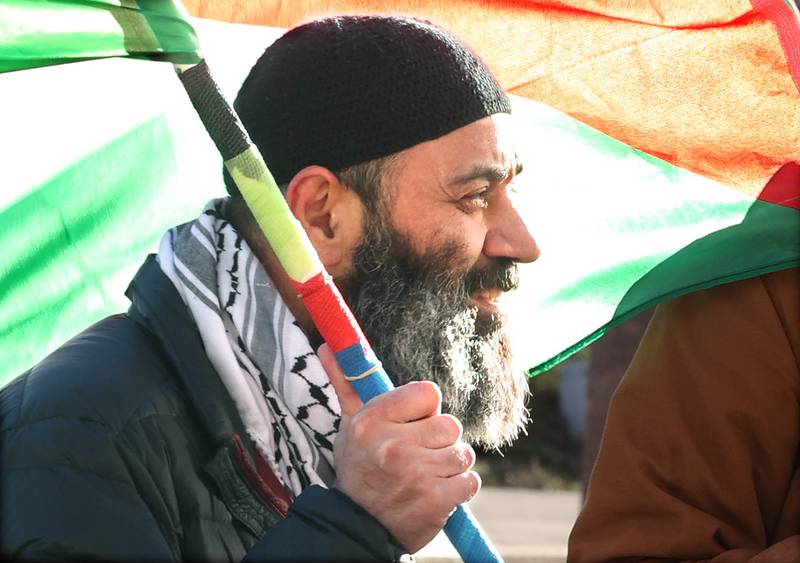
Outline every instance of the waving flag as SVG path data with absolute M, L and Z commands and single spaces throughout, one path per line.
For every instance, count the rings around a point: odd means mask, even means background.
M 128 1 L 121 12 L 116 6 L 102 5 L 103 9 L 115 17 L 122 32 L 126 52 L 132 55 L 171 60 L 183 86 L 236 185 L 318 329 L 335 354 L 345 374 L 364 403 L 394 388 L 393 384 L 375 356 L 330 276 L 325 270 L 301 225 L 293 215 L 273 177 L 210 73 L 207 63 L 192 46 L 193 34 L 190 28 L 174 10 L 174 5 L 169 2 L 150 3 L 144 0 L 143 5 Z M 503 561 L 466 506 L 457 506 L 444 524 L 444 531 L 465 563 Z M 54 61 L 53 56 L 29 57 L 30 52 L 37 53 L 38 40 L 34 39 L 26 48 L 11 54 L 9 68 L 13 71 L 15 54 L 21 68 L 32 66 L 31 61 L 50 66 Z M 37 16 L 37 9 L 22 4 L 16 17 L 22 23 L 34 22 L 30 16 Z M 67 41 L 63 50 L 71 56 L 71 42 Z M 81 49 L 79 56 L 92 55 L 94 51 Z M 53 50 L 46 44 L 41 51 L 49 55 Z M 13 20 L 10 29 L 23 27 Z M 112 44 L 119 40 L 112 29 Z M 185 28 L 174 31 L 175 23 Z M 48 38 L 46 29 L 43 34 L 45 44 Z M 58 40 L 55 55 L 62 46 Z
M 111 2 L 50 2 L 14 0 L 0 3 L 0 155 L 0 243 L 4 257 L 0 269 L 0 378 L 4 383 L 91 322 L 127 307 L 121 293 L 143 255 L 152 249 L 167 222 L 183 221 L 196 214 L 200 200 L 216 193 L 194 164 L 196 159 L 215 158 L 212 146 L 174 76 L 171 66 L 135 60 L 104 59 L 117 56 L 185 62 L 198 61 L 196 37 L 186 22 L 161 8 L 132 10 Z M 165 39 L 159 46 L 151 33 L 123 36 L 120 23 L 141 30 L 156 28 Z
M 517 348 L 533 374 L 547 369 L 641 309 L 685 292 L 800 264 L 800 181 L 792 162 L 800 162 L 800 28 L 795 10 L 785 0 L 684 2 L 430 2 L 343 1 L 278 3 L 185 2 L 196 15 L 283 27 L 333 11 L 403 12 L 429 18 L 449 27 L 477 48 L 514 95 L 525 169 L 517 198 L 544 252 L 539 261 L 523 269 L 523 288 L 512 295 Z M 90 14 L 75 3 L 13 0 L 0 5 L 0 123 L 5 124 L 0 135 L 0 244 L 5 258 L 0 269 L 0 376 L 5 382 L 91 322 L 126 308 L 122 291 L 141 260 L 168 226 L 191 219 L 209 198 L 223 194 L 220 160 L 168 66 L 127 59 L 89 60 L 98 57 L 129 56 L 169 60 L 190 56 L 194 47 L 178 43 L 170 53 L 145 40 L 133 45 L 118 33 L 117 18 L 131 16 L 117 2 L 92 2 L 104 12 Z M 230 98 L 253 62 L 280 30 L 196 20 L 201 41 L 219 76 Z M 35 40 L 49 29 L 55 39 L 46 46 Z M 20 21 L 19 14 L 35 7 L 38 17 Z M 87 62 L 41 68 L 35 66 L 77 60 Z M 160 22 L 168 30 L 179 24 L 168 17 Z
M 124 290 L 146 254 L 153 251 L 166 228 L 194 218 L 207 200 L 221 195 L 221 160 L 169 64 L 152 62 L 190 63 L 199 61 L 196 30 L 162 1 L 140 1 L 135 9 L 112 1 L 70 1 L 6 0 L 0 4 L 0 156 L 0 243 L 4 258 L 0 266 L 0 384 L 8 381 L 88 325 L 108 315 L 127 310 Z M 233 94 L 252 63 L 247 57 L 230 57 L 220 45 L 255 55 L 280 34 L 281 30 L 198 22 L 206 37 L 207 58 L 223 57 L 218 65 L 229 95 Z

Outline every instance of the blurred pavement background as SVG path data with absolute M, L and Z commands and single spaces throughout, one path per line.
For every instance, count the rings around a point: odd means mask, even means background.
M 578 491 L 549 491 L 507 487 L 484 487 L 469 506 L 507 563 L 553 563 L 565 561 L 567 552 L 567 538 L 580 508 L 581 496 Z M 441 534 L 415 556 L 418 563 L 447 563 L 461 561 L 445 535 Z

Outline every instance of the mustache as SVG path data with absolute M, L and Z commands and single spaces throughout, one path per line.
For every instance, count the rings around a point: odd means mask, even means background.
M 446 241 L 437 248 L 421 253 L 414 250 L 413 245 L 407 237 L 383 224 L 370 222 L 365 227 L 364 239 L 354 254 L 354 271 L 336 281 L 347 303 L 358 313 L 364 313 L 364 303 L 358 298 L 365 292 L 372 295 L 382 294 L 384 302 L 388 299 L 398 300 L 408 298 L 425 288 L 436 288 L 438 292 L 450 295 L 455 303 L 484 290 L 506 292 L 517 288 L 520 283 L 519 267 L 514 259 L 506 257 L 490 257 L 487 263 L 481 266 L 464 267 L 466 249 L 465 244 L 458 241 Z M 356 314 L 362 324 L 368 321 Z
M 474 268 L 469 271 L 464 279 L 464 287 L 469 295 L 473 295 L 478 292 L 484 290 L 497 290 L 505 292 L 518 288 L 520 282 L 519 269 L 517 263 L 508 258 L 499 258 L 494 260 L 490 265 L 482 268 Z

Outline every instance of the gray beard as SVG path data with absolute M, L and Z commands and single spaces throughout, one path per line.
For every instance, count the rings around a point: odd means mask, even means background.
M 500 260 L 489 269 L 464 271 L 457 258 L 462 252 L 458 244 L 448 244 L 424 255 L 415 254 L 407 240 L 393 229 L 386 229 L 373 220 L 365 224 L 365 239 L 355 253 L 353 271 L 345 278 L 337 281 L 347 302 L 384 367 L 397 386 L 416 380 L 433 380 L 443 391 L 443 411 L 454 415 L 463 423 L 465 441 L 488 448 L 498 448 L 513 441 L 529 419 L 525 404 L 529 392 L 525 372 L 512 368 L 510 343 L 502 316 L 479 315 L 478 308 L 471 304 L 470 296 L 480 288 L 500 288 L 506 291 L 517 285 L 517 266 L 509 260 Z

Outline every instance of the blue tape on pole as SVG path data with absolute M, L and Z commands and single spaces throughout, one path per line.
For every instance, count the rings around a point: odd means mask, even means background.
M 392 389 L 391 382 L 381 367 L 380 369 L 366 378 L 351 382 L 363 401 L 367 401 L 372 398 L 382 394 Z
M 467 507 L 462 505 L 458 507 L 448 520 L 444 528 L 445 533 L 465 563 L 502 563 L 503 559 L 490 543 L 485 533 Z M 356 377 L 373 369 L 369 376 L 351 381 L 360 398 L 365 402 L 394 388 L 390 379 L 370 350 L 365 350 L 365 346 L 359 343 L 335 354 L 341 368 L 348 377 Z
M 474 562 L 502 563 L 503 559 L 490 542 L 487 536 L 471 512 L 465 505 L 460 505 L 449 518 L 444 527 L 445 533 L 464 561 L 469 563 Z
M 336 353 L 337 360 L 345 374 L 349 377 L 354 377 L 369 370 L 379 363 L 376 357 L 375 359 L 374 353 L 370 353 L 369 356 L 364 344 L 359 342 Z
M 368 356 L 363 344 L 358 343 L 336 353 L 337 359 L 346 376 L 355 377 L 373 370 L 369 375 L 361 379 L 352 380 L 351 383 L 358 393 L 362 401 L 366 402 L 372 398 L 395 388 L 373 353 Z

